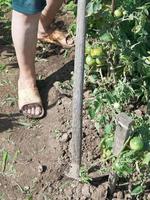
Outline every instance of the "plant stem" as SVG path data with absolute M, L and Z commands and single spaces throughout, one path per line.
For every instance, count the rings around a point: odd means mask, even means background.
M 115 4 L 115 0 L 112 0 L 112 13 L 114 16 Z

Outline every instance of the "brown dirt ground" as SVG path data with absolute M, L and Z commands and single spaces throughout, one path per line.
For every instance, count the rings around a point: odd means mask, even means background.
M 69 179 L 65 175 L 69 168 L 70 154 L 68 148 L 71 137 L 71 97 L 61 94 L 53 84 L 57 81 L 62 82 L 71 79 L 71 73 L 73 69 L 74 49 L 69 50 L 67 56 L 64 56 L 66 52 L 59 47 L 52 45 L 38 44 L 37 51 L 36 67 L 38 83 L 44 104 L 47 111 L 45 118 L 38 121 L 28 120 L 19 114 L 17 104 L 17 89 L 18 67 L 13 46 L 6 42 L 3 31 L 3 34 L 0 39 L 0 54 L 1 52 L 0 62 L 1 66 L 6 65 L 5 69 L 1 70 L 0 77 L 0 155 L 1 159 L 0 188 L 0 199 L 9 200 L 17 200 L 32 199 L 39 200 L 50 199 L 92 199 L 91 195 L 95 195 L 97 191 L 94 185 L 95 194 L 88 184 L 85 185 Z M 90 146 L 83 145 L 84 154 L 83 152 L 84 163 L 93 162 L 92 155 L 97 156 L 96 148 L 99 143 L 99 137 L 96 133 L 86 115 L 85 113 L 84 128 L 84 134 L 83 143 L 90 143 L 94 141 Z M 58 16 L 56 24 L 62 27 L 63 23 L 68 24 L 71 19 L 68 15 Z M 3 169 L 2 155 L 4 151 L 8 152 L 8 159 Z M 88 130 L 90 123 L 92 129 Z M 1 22 L 1 28 L 3 28 L 3 24 Z
M 0 39 L 0 65 L 6 65 L 6 68 L 0 72 L 0 200 L 72 200 L 102 200 L 106 199 L 107 177 L 101 178 L 97 180 L 90 185 L 77 182 L 66 177 L 69 168 L 70 158 L 69 146 L 71 137 L 71 117 L 72 97 L 61 93 L 54 85 L 58 81 L 63 82 L 71 79 L 71 73 L 73 69 L 74 49 L 69 50 L 67 56 L 65 56 L 65 51 L 59 47 L 52 45 L 38 44 L 36 68 L 38 83 L 44 104 L 47 111 L 45 118 L 37 121 L 27 119 L 19 114 L 17 104 L 17 86 L 18 68 L 13 46 L 9 44 L 8 45 L 2 36 Z M 100 156 L 98 145 L 100 140 L 100 136 L 95 129 L 91 121 L 88 118 L 85 109 L 83 115 L 83 147 L 82 149 L 83 155 L 82 163 L 89 168 L 92 164 L 97 163 Z M 57 25 L 69 24 L 71 19 L 68 15 L 64 15 L 57 18 Z M 128 196 L 125 197 L 120 190 L 110 199 L 132 199 Z M 2 161 L 2 152 L 8 151 L 8 159 L 5 165 Z M 86 92 L 85 97 L 89 94 Z

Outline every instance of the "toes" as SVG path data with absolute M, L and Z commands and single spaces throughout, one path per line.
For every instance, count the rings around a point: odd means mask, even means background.
M 42 112 L 40 105 L 39 107 L 38 105 L 35 109 L 35 115 L 37 116 L 41 114 Z
M 25 105 L 22 110 L 23 114 L 26 115 L 28 114 L 28 107 L 29 106 Z
M 35 108 L 36 110 L 35 106 L 32 106 L 31 111 L 31 115 L 35 115 Z
M 29 115 L 27 116 L 34 115 L 35 111 L 35 110 L 34 106 L 26 105 L 23 107 L 23 114 L 25 114 L 26 116 Z
M 66 43 L 71 46 L 72 45 L 73 47 L 74 43 L 74 40 L 68 36 L 66 38 Z
M 30 115 L 32 114 L 32 108 L 34 107 L 29 105 L 28 108 L 27 112 L 29 116 Z
M 28 115 L 35 116 L 39 116 L 40 115 L 42 111 L 41 112 L 41 107 L 36 105 L 30 105 L 32 106 L 28 106 L 28 110 L 27 111 Z
M 37 105 L 25 105 L 22 110 L 23 114 L 26 116 L 31 117 L 35 117 L 33 116 L 37 117 L 36 116 L 38 117 L 42 112 L 42 110 L 41 106 Z

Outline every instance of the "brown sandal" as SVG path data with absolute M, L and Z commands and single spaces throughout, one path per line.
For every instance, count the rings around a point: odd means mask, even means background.
M 72 47 L 74 46 L 74 42 L 73 39 L 71 39 L 69 35 L 62 31 L 56 30 L 52 31 L 54 32 L 49 33 L 49 35 L 42 38 L 39 38 L 40 41 L 49 43 L 59 45 L 57 46 L 62 46 L 62 47 L 67 49 Z
M 40 96 L 39 92 L 37 88 L 33 89 L 29 88 L 25 88 L 27 89 L 18 90 L 18 104 L 20 112 L 25 116 L 29 118 L 38 119 L 43 117 L 45 112 L 44 111 L 44 110 Z M 41 108 L 41 113 L 39 115 L 35 115 L 29 114 L 25 112 L 24 111 L 26 106 L 30 108 L 31 107 L 37 107 L 37 106 Z

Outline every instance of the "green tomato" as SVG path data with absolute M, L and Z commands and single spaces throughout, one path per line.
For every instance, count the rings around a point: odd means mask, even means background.
M 101 66 L 105 65 L 105 64 L 104 60 L 100 59 L 101 58 L 96 58 L 96 64 L 101 67 Z
M 116 161 L 114 165 L 115 170 L 119 172 L 122 171 L 123 167 L 119 162 L 120 161 Z
M 90 54 L 92 58 L 94 58 L 102 56 L 104 52 L 103 53 L 103 48 L 102 47 L 99 47 L 91 49 Z
M 112 42 L 113 38 L 111 34 L 109 33 L 104 33 L 100 38 L 100 40 L 107 42 Z
M 143 163 L 147 165 L 149 165 L 150 161 L 150 152 L 146 153 L 144 156 Z
M 123 15 L 123 13 L 121 9 L 116 9 L 114 12 L 114 16 L 118 18 L 121 18 Z
M 146 57 L 145 62 L 145 63 L 149 65 L 150 63 L 150 56 L 148 57 Z
M 89 55 L 91 50 L 91 47 L 90 46 L 86 46 L 85 51 L 85 53 Z
M 89 66 L 91 66 L 95 64 L 95 59 L 94 59 L 90 56 L 88 55 L 86 58 L 86 64 Z
M 127 15 L 127 11 L 125 9 L 123 12 L 123 15 Z
M 144 145 L 143 140 L 139 137 L 135 136 L 137 137 L 133 137 L 130 141 L 130 149 L 131 149 L 135 151 L 139 151 L 143 149 Z

